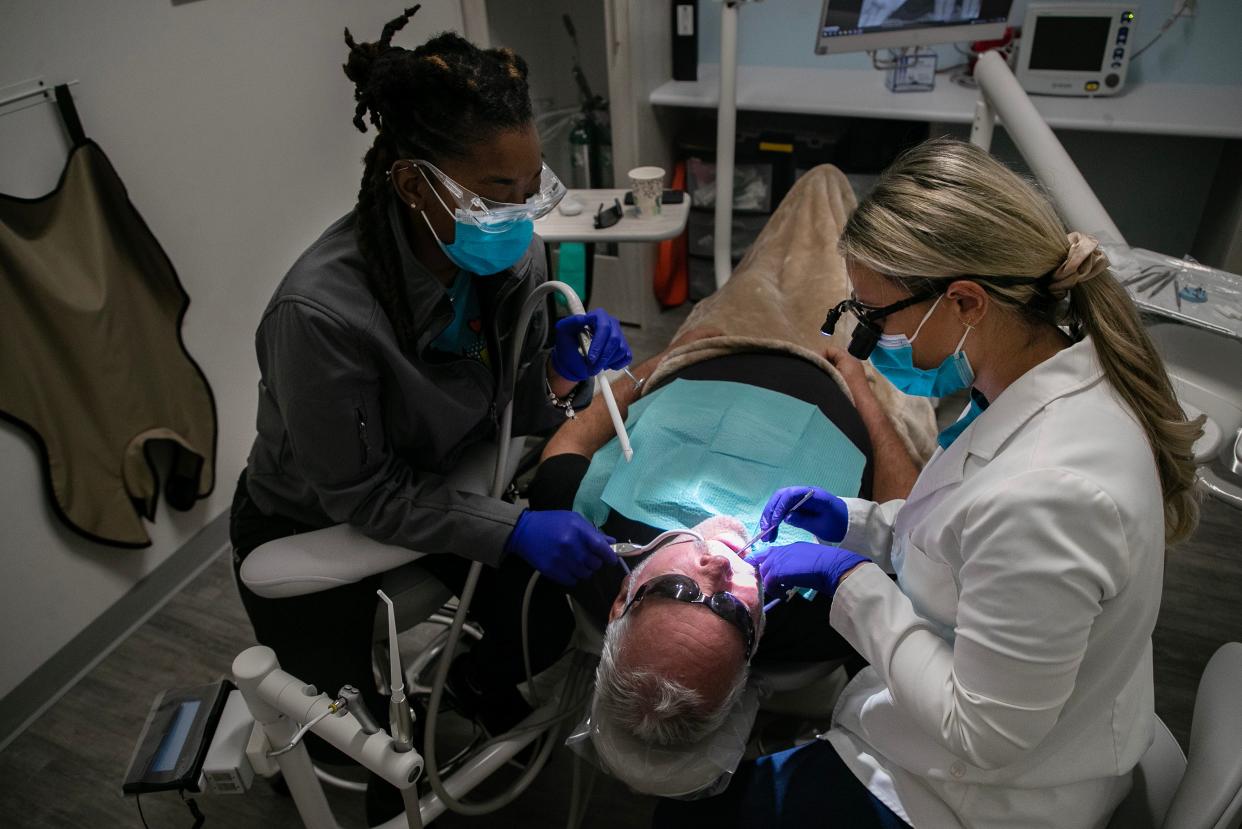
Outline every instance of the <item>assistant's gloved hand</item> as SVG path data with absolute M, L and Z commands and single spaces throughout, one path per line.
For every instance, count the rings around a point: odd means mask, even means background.
M 606 369 L 619 369 L 632 363 L 632 353 L 618 320 L 601 309 L 596 309 L 585 315 L 574 315 L 559 320 L 555 326 L 554 344 L 551 356 L 552 367 L 561 377 L 573 382 L 579 382 L 595 375 Z M 588 353 L 584 358 L 580 350 L 580 333 L 586 328 L 592 340 Z
M 780 523 L 786 521 L 793 526 L 810 532 L 818 538 L 827 541 L 840 541 L 845 537 L 848 526 L 848 508 L 842 499 L 818 487 L 797 486 L 780 489 L 772 495 L 763 511 L 760 522 L 760 528 L 771 528 L 763 539 L 770 542 L 777 538 Z M 795 511 L 790 511 L 810 491 L 811 497 Z
M 519 518 L 505 545 L 506 554 L 516 554 L 549 579 L 565 586 L 570 586 L 589 576 L 603 564 L 616 562 L 616 556 L 609 545 L 613 542 L 577 512 L 563 510 L 535 511 L 526 510 Z
M 765 593 L 773 595 L 794 587 L 812 588 L 830 597 L 834 595 L 844 575 L 854 567 L 870 560 L 865 557 L 841 548 L 807 542 L 796 542 L 788 545 L 772 547 L 748 557 L 749 562 L 758 566 Z

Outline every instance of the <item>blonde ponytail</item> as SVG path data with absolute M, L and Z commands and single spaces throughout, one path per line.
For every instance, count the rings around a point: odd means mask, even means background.
M 1128 294 L 1111 275 L 1078 284 L 1069 291 L 1069 314 L 1092 339 L 1099 360 L 1109 382 L 1139 420 L 1152 447 L 1162 486 L 1165 509 L 1165 534 L 1167 543 L 1177 543 L 1192 534 L 1198 522 L 1199 503 L 1195 487 L 1196 474 L 1192 446 L 1202 433 L 1203 417 L 1188 422 L 1177 399 L 1162 362 Z
M 1000 306 L 1014 312 L 1032 325 L 1066 324 L 1076 336 L 1090 335 L 1107 380 L 1130 409 L 1147 436 L 1157 467 L 1163 492 L 1166 542 L 1175 543 L 1192 534 L 1199 517 L 1192 446 L 1201 433 L 1202 419 L 1187 422 L 1162 363 L 1130 297 L 1097 258 L 1077 279 L 1061 280 L 1066 264 L 1082 262 L 1081 235 L 1070 237 L 1048 200 L 1029 182 L 974 145 L 950 139 L 934 139 L 907 151 L 882 175 L 874 190 L 860 203 L 841 234 L 841 255 L 888 277 L 912 292 L 925 290 L 930 283 L 974 276 Z

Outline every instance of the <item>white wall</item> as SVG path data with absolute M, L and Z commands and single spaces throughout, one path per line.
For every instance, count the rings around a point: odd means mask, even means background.
M 0 557 L 6 572 L 0 583 L 0 698 L 6 694 L 227 506 L 253 437 L 256 373 L 252 331 L 271 292 L 296 255 L 329 223 L 352 207 L 370 134 L 362 136 L 352 127 L 352 86 L 344 76 L 342 29 L 348 25 L 359 39 L 373 40 L 402 2 L 365 0 L 2 0 L 0 9 L 0 88 L 37 76 L 52 84 L 80 78 L 73 91 L 87 133 L 103 147 L 128 187 L 130 197 L 170 256 L 192 300 L 183 328 L 187 348 L 203 368 L 215 395 L 219 421 L 216 491 L 187 514 L 160 508 L 149 549 L 134 551 L 95 545 L 58 524 L 46 501 L 39 457 L 26 435 L 0 422 Z M 67 146 L 53 106 L 39 105 L 0 112 L 0 193 L 39 196 L 55 185 Z M 395 41 L 411 47 L 435 32 L 462 27 L 458 0 L 424 0 L 424 7 Z

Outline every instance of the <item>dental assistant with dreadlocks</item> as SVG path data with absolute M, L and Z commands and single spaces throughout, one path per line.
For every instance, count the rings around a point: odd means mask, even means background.
M 880 503 L 837 496 L 804 487 L 774 493 L 760 522 L 776 537 L 781 520 L 812 532 L 820 541 L 773 546 L 755 555 L 768 596 L 801 586 L 832 596 L 829 623 L 870 663 L 843 689 L 824 738 L 739 769 L 725 801 L 691 803 L 703 825 L 869 827 L 1101 829 L 1131 787 L 1132 770 L 1151 743 L 1155 727 L 1151 636 L 1159 608 L 1166 548 L 1192 533 L 1198 516 L 1191 448 L 1201 423 L 1188 422 L 1134 306 L 1094 239 L 1066 227 L 1037 188 L 972 144 L 937 139 L 911 149 L 889 168 L 847 221 L 839 241 L 855 294 L 830 312 L 825 331 L 848 319 L 854 326 L 848 351 L 832 359 L 844 374 L 861 373 L 863 358 L 907 394 L 939 398 L 969 388 L 972 404 L 939 438 L 939 446 L 904 499 Z
M 388 23 L 377 43 L 356 43 L 346 30 L 346 74 L 356 86 L 355 127 L 375 130 L 355 208 L 333 224 L 301 255 L 275 291 L 255 335 L 261 376 L 256 438 L 234 500 L 230 526 L 236 564 L 267 540 L 347 522 L 375 540 L 428 553 L 419 563 L 458 592 L 472 560 L 486 563 L 471 610 L 486 636 L 453 665 L 449 686 L 459 710 L 478 716 L 491 731 L 504 731 L 530 711 L 514 686 L 524 674 L 519 634 L 523 591 L 533 570 L 541 572 L 530 615 L 533 670 L 545 668 L 561 654 L 573 629 L 563 590 L 615 559 L 606 536 L 572 511 L 531 512 L 511 503 L 454 490 L 444 480 L 467 446 L 496 437 L 499 416 L 513 394 L 515 435 L 545 430 L 565 421 L 568 408 L 588 405 L 593 375 L 629 364 L 632 355 L 616 319 L 599 310 L 550 323 L 544 310 L 535 315 L 517 378 L 508 373 L 519 310 L 534 288 L 547 279 L 542 243 L 533 234 L 533 221 L 553 209 L 566 190 L 542 159 L 532 116 L 525 61 L 507 49 L 481 50 L 455 34 L 443 33 L 411 51 L 389 43 L 417 9 Z M 286 670 L 327 691 L 354 683 L 380 718 L 387 709 L 371 681 L 371 646 L 378 578 L 291 599 L 266 599 L 239 587 L 258 640 L 274 648 Z M 591 334 L 589 353 L 579 352 L 579 333 Z

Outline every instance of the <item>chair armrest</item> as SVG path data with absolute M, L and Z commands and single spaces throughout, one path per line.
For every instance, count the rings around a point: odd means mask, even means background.
M 353 526 L 343 524 L 274 540 L 258 547 L 247 556 L 240 569 L 241 580 L 251 591 L 265 598 L 284 598 L 318 592 L 360 581 L 370 576 L 397 568 L 418 559 L 426 553 L 373 540 Z M 496 444 L 486 443 L 469 448 L 447 478 L 447 485 L 460 491 L 482 494 L 490 493 L 497 448 Z M 511 479 L 522 456 L 525 440 L 519 437 L 511 440 L 505 480 Z
M 251 591 L 265 598 L 285 598 L 319 592 L 359 581 L 371 575 L 399 567 L 421 557 L 423 553 L 375 541 L 350 525 L 340 524 L 331 527 L 278 539 L 259 546 L 241 563 L 240 578 Z
M 1242 643 L 1230 642 L 1221 646 L 1208 662 L 1198 687 L 1193 715 L 1186 771 L 1165 819 L 1164 827 L 1201 826 L 1219 827 L 1238 826 L 1237 817 L 1242 808 L 1242 727 L 1242 706 L 1239 702 L 1239 690 L 1242 686 Z

